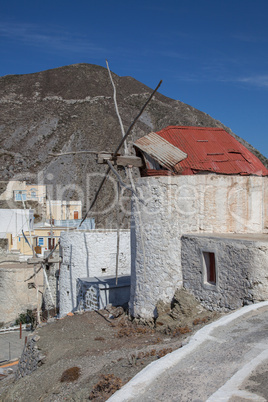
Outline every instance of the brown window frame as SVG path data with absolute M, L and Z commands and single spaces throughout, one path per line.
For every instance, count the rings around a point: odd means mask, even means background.
M 211 288 L 215 288 L 218 284 L 218 271 L 216 255 L 215 251 L 209 250 L 202 250 L 203 274 L 203 283 L 205 287 Z

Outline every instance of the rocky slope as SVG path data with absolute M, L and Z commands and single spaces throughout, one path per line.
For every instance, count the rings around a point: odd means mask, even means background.
M 63 156 L 55 158 L 50 157 L 48 153 L 89 150 L 98 151 L 113 151 L 121 138 L 121 133 L 113 102 L 113 91 L 106 68 L 88 64 L 77 64 L 32 74 L 7 76 L 0 78 L 0 102 L 1 106 L 0 129 L 1 150 L 0 155 L 0 180 L 8 180 L 13 177 L 23 179 L 31 182 L 44 181 L 47 185 L 52 198 L 72 199 L 79 198 L 83 200 L 84 208 L 88 206 L 100 182 L 105 166 L 97 164 L 93 154 L 82 154 Z M 157 131 L 168 125 L 181 125 L 220 126 L 232 132 L 210 116 L 181 102 L 165 97 L 158 92 L 136 125 L 128 140 L 129 148 L 134 140 L 153 131 Z M 113 73 L 113 78 L 117 88 L 118 107 L 126 130 L 148 97 L 152 90 L 132 77 L 119 77 Z M 104 227 L 114 227 L 115 205 L 115 197 L 114 184 L 111 179 L 106 185 L 95 208 L 97 224 Z M 267 160 L 243 140 L 238 139 L 260 156 L 265 164 Z M 121 218 L 124 226 L 127 226 L 128 219 L 123 212 Z M 126 200 L 126 211 L 129 204 Z

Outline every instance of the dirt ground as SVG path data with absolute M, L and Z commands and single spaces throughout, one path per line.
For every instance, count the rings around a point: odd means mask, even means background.
M 179 291 L 172 306 L 158 305 L 158 316 L 157 320 L 146 325 L 130 320 L 122 308 L 114 308 L 77 314 L 47 323 L 36 329 L 36 333 L 41 337 L 37 343 L 42 354 L 46 356 L 43 364 L 30 375 L 15 381 L 14 377 L 10 376 L 0 382 L 0 401 L 25 401 L 29 402 L 44 401 L 81 401 L 86 400 L 105 401 L 118 389 L 151 362 L 180 347 L 186 342 L 188 337 L 198 330 L 202 326 L 219 317 L 218 313 L 206 311 L 188 294 L 184 291 Z

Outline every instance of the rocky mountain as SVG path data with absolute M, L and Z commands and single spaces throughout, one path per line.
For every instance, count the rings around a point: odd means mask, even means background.
M 121 132 L 113 101 L 113 89 L 106 69 L 97 65 L 77 64 L 31 74 L 3 76 L 0 80 L 0 101 L 1 105 L 0 132 L 1 149 L 0 154 L 0 180 L 8 180 L 12 178 L 24 179 L 31 183 L 43 182 L 48 185 L 48 189 L 52 198 L 63 199 L 82 199 L 85 208 L 89 205 L 95 193 L 106 167 L 96 163 L 95 154 L 80 154 L 51 157 L 50 153 L 91 150 L 96 151 L 114 151 L 121 138 Z M 259 157 L 267 165 L 267 159 L 246 142 L 234 134 L 220 122 L 206 114 L 180 101 L 171 99 L 157 93 L 137 123 L 128 139 L 128 145 L 131 150 L 131 142 L 151 132 L 159 130 L 168 125 L 191 125 L 223 127 Z M 132 77 L 122 77 L 112 74 L 117 90 L 118 106 L 126 130 L 145 102 L 152 90 Z M 115 201 L 114 181 L 110 179 L 102 191 L 94 212 L 98 227 L 114 227 Z M 129 202 L 125 199 L 125 211 L 121 213 L 122 225 L 126 227 L 128 220 Z

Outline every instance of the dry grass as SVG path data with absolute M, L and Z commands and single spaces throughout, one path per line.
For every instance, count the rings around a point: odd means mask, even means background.
M 174 337 L 179 336 L 182 334 L 190 333 L 191 331 L 191 330 L 187 325 L 184 327 L 179 327 L 175 329 L 172 333 L 173 338 Z
M 209 319 L 208 317 L 203 317 L 205 318 L 200 319 L 202 318 L 197 318 L 193 321 L 193 325 L 196 325 L 206 323 L 210 320 Z
M 147 327 L 143 327 L 139 326 L 140 327 L 133 327 L 129 326 L 125 325 L 127 326 L 122 326 L 122 328 L 118 331 L 117 335 L 119 338 L 126 337 L 142 335 L 147 334 L 153 334 L 155 331 Z
M 107 400 L 110 396 L 122 387 L 123 383 L 121 379 L 117 377 L 116 378 L 113 374 L 109 374 L 107 375 L 101 375 L 100 378 L 99 382 L 95 385 L 93 387 L 91 392 L 89 396 L 89 400 L 93 400 L 98 398 L 99 400 L 103 401 Z
M 157 357 L 160 358 L 164 357 L 165 355 L 172 352 L 173 351 L 172 348 L 166 348 L 159 350 L 157 354 Z

